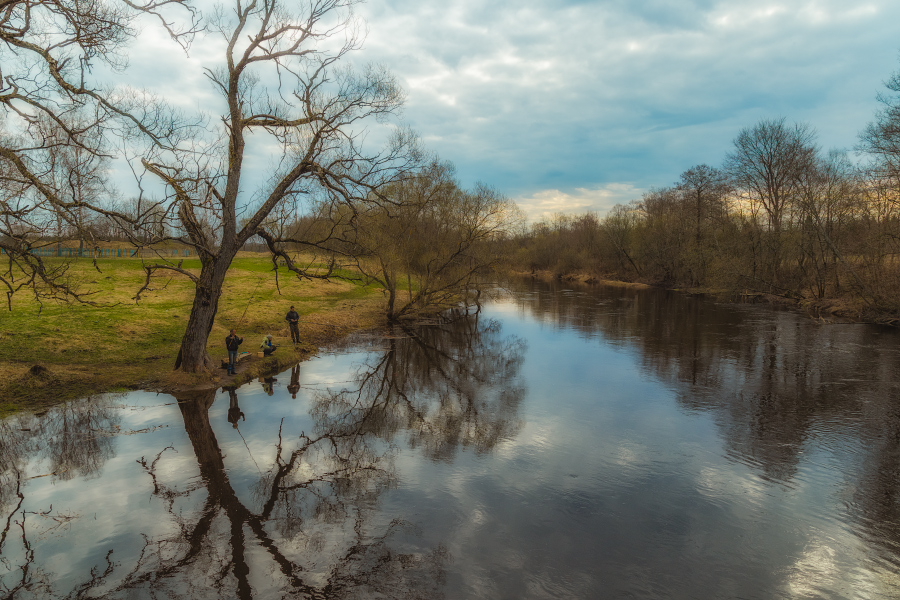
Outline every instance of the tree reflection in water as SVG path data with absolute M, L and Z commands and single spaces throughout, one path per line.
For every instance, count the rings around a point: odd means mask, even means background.
M 31 520 L 39 521 L 38 532 L 46 535 L 64 526 L 73 517 L 50 506 L 39 512 L 29 512 L 24 509 L 25 502 L 26 466 L 30 460 L 47 472 L 37 476 L 64 481 L 79 477 L 91 478 L 97 475 L 103 464 L 115 455 L 113 439 L 120 429 L 120 415 L 114 403 L 120 396 L 108 395 L 57 405 L 40 416 L 23 414 L 0 421 L 0 515 L 4 516 L 0 538 L 0 563 L 8 572 L 0 577 L 0 590 L 10 599 L 25 591 L 33 597 L 49 597 L 52 592 L 52 578 L 35 563 L 35 553 L 28 535 L 34 529 L 27 524 Z M 22 546 L 21 559 L 17 561 L 8 560 L 6 550 L 16 542 Z
M 472 316 L 438 326 L 415 329 L 396 328 L 388 338 L 386 351 L 373 357 L 357 371 L 357 387 L 318 394 L 313 412 L 320 430 L 346 434 L 367 432 L 390 441 L 401 431 L 407 434 L 409 447 L 421 447 L 431 459 L 450 460 L 461 447 L 484 453 L 491 451 L 499 441 L 515 436 L 521 427 L 517 409 L 526 391 L 519 379 L 519 371 L 524 357 L 525 341 L 518 338 L 501 336 L 500 322 Z
M 862 324 L 822 324 L 795 312 L 768 307 L 721 305 L 675 292 L 599 287 L 562 292 L 556 284 L 529 283 L 532 293 L 516 295 L 520 307 L 533 311 L 536 317 L 574 328 L 589 338 L 601 333 L 605 341 L 637 348 L 644 370 L 666 381 L 678 382 L 677 401 L 686 410 L 713 413 L 728 455 L 758 472 L 762 479 L 784 487 L 804 486 L 796 481 L 801 458 L 812 448 L 847 453 L 841 460 L 861 464 L 853 479 L 844 484 L 854 491 L 848 495 L 847 509 L 860 525 L 857 534 L 885 550 L 878 559 L 888 562 L 892 570 L 900 569 L 900 383 L 900 347 L 897 330 Z
M 343 436 L 326 432 L 314 438 L 301 434 L 296 442 L 287 442 L 279 430 L 275 463 L 256 486 L 253 505 L 244 504 L 228 477 L 223 456 L 209 420 L 209 409 L 215 399 L 215 391 L 179 399 L 179 406 L 200 471 L 200 482 L 177 490 L 165 484 L 159 474 L 169 448 L 142 464 L 154 483 L 154 494 L 167 500 L 171 517 L 179 523 L 178 535 L 148 543 L 137 566 L 113 590 L 122 592 L 154 581 L 158 593 L 160 581 L 171 582 L 170 597 L 189 592 L 189 597 L 253 597 L 254 583 L 270 577 L 288 598 L 344 598 L 367 597 L 388 592 L 396 598 L 436 598 L 445 555 L 440 547 L 425 555 L 403 554 L 391 547 L 392 540 L 403 535 L 407 527 L 401 522 L 390 523 L 378 533 L 372 519 L 375 497 L 394 477 L 390 461 L 371 447 L 363 436 Z M 178 508 L 178 499 L 204 490 L 207 496 L 197 518 L 184 520 Z
M 200 477 L 185 477 L 177 448 L 170 446 L 137 461 L 167 517 L 152 531 L 144 532 L 141 548 L 96 548 L 96 565 L 72 590 L 57 590 L 29 538 L 18 458 L 37 451 L 36 441 L 24 435 L 4 435 L 0 451 L 4 476 L 3 497 L 6 519 L 0 550 L 14 537 L 21 548 L 15 564 L 4 558 L 11 575 L 0 575 L 0 589 L 7 598 L 253 598 L 440 598 L 448 554 L 441 545 L 423 551 L 415 542 L 418 535 L 412 523 L 380 516 L 376 505 L 380 495 L 399 481 L 395 465 L 396 437 L 404 431 L 410 442 L 438 460 L 450 457 L 460 445 L 484 453 L 521 428 L 516 413 L 525 389 L 516 384 L 525 346 L 518 340 L 501 338 L 499 324 L 470 317 L 437 327 L 394 332 L 388 349 L 358 368 L 353 388 L 319 393 L 313 400 L 314 432 L 288 432 L 283 420 L 271 414 L 277 435 L 272 441 L 271 461 L 248 491 L 233 484 L 209 416 L 217 391 L 178 396 L 178 406 Z M 113 453 L 100 437 L 90 444 L 73 444 L 64 438 L 43 447 L 49 463 L 71 475 L 91 476 Z M 47 420 L 63 434 L 81 427 L 114 429 L 111 415 L 102 424 L 95 413 L 66 417 L 65 410 Z M 238 389 L 229 391 L 228 430 L 238 427 Z M 4 421 L 3 426 L 12 431 L 15 421 Z

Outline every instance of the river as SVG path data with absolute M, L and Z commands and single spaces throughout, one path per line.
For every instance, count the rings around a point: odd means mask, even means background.
M 900 338 L 894 329 L 859 324 L 827 324 L 775 306 L 723 304 L 666 291 L 526 282 L 454 321 L 359 335 L 284 373 L 234 389 L 173 396 L 143 392 L 101 395 L 0 421 L 0 598 L 348 598 L 649 598 L 669 599 L 900 598 Z

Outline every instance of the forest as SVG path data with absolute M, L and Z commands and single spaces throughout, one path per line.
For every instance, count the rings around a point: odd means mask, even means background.
M 900 237 L 900 77 L 897 71 L 886 83 L 887 91 L 878 97 L 882 107 L 861 133 L 852 152 L 819 148 L 815 129 L 807 123 L 791 123 L 785 118 L 764 119 L 739 131 L 720 166 L 698 165 L 686 169 L 675 183 L 648 191 L 641 199 L 613 207 L 607 214 L 556 215 L 530 225 L 511 239 L 510 258 L 517 269 L 532 272 L 544 271 L 560 277 L 579 275 L 588 279 L 608 279 L 719 293 L 733 298 L 764 297 L 801 303 L 812 311 L 894 323 L 900 308 L 900 264 L 897 260 Z

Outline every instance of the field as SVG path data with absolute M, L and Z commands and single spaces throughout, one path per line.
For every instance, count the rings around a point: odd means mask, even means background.
M 23 291 L 13 297 L 12 310 L 0 311 L 0 413 L 117 389 L 169 389 L 216 384 L 212 381 L 173 372 L 173 366 L 189 315 L 194 285 L 183 276 L 161 270 L 137 303 L 133 298 L 145 279 L 141 259 L 115 258 L 97 260 L 99 272 L 87 258 L 70 261 L 71 280 L 78 282 L 80 291 L 92 291 L 93 306 L 44 300 L 40 303 Z M 245 340 L 241 350 L 256 350 L 263 336 L 270 332 L 283 347 L 266 361 L 270 368 L 308 356 L 327 340 L 335 339 L 352 331 L 377 325 L 383 313 L 382 291 L 345 279 L 302 281 L 282 268 L 278 272 L 278 287 L 269 256 L 241 252 L 231 266 L 207 348 L 213 358 L 225 358 L 224 339 L 233 326 Z M 293 304 L 300 315 L 301 346 L 292 346 L 284 315 Z M 199 259 L 185 259 L 182 267 L 199 274 Z

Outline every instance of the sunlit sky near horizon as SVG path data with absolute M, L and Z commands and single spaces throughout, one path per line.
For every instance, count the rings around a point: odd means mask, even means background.
M 369 0 L 355 8 L 369 28 L 364 46 L 353 61 L 383 63 L 398 77 L 408 96 L 402 116 L 421 136 L 428 148 L 456 165 L 461 182 L 466 188 L 479 181 L 490 184 L 518 202 L 532 220 L 555 213 L 604 212 L 615 204 L 640 198 L 649 188 L 674 184 L 682 172 L 697 164 L 720 165 L 739 130 L 767 117 L 807 122 L 817 131 L 820 147 L 853 150 L 859 132 L 874 117 L 883 83 L 900 65 L 900 0 L 789 0 L 499 0 Z M 158 92 L 188 98 L 200 106 L 207 102 L 211 88 L 199 69 L 175 73 L 185 54 L 161 45 L 150 31 L 141 34 L 126 77 L 133 86 L 152 80 Z M 197 64 L 217 58 L 194 46 L 190 60 Z M 255 165 L 260 173 L 271 166 L 261 158 Z
M 763 118 L 780 117 L 812 124 L 822 147 L 852 149 L 859 131 L 873 118 L 883 83 L 900 65 L 900 1 L 797 0 L 774 2 L 755 0 L 500 0 L 488 3 L 469 0 L 371 0 L 357 10 L 368 22 L 369 32 L 363 52 L 367 59 L 387 64 L 401 80 L 409 96 L 404 115 L 431 148 L 456 165 L 465 186 L 479 180 L 494 185 L 516 200 L 533 219 L 554 212 L 604 211 L 615 204 L 638 198 L 647 189 L 675 183 L 681 172 L 697 164 L 720 165 L 737 132 Z

